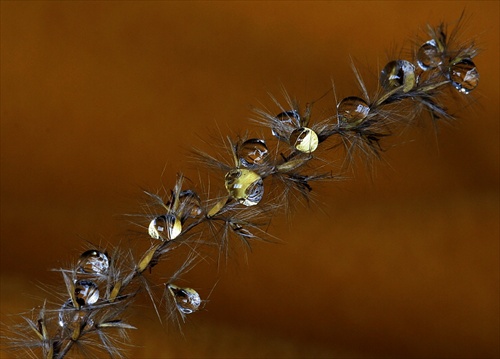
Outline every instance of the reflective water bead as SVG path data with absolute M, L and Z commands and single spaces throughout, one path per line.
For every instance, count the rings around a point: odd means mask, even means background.
M 182 288 L 177 286 L 173 284 L 167 284 L 166 286 L 168 290 L 172 296 L 176 304 L 178 310 L 183 314 L 190 314 L 198 310 L 201 304 L 201 299 L 198 293 L 194 289 L 190 288 Z
M 306 127 L 302 127 L 293 131 L 290 136 L 289 142 L 293 146 L 299 151 L 305 153 L 311 153 L 315 151 L 318 147 L 319 141 L 317 134 L 311 129 Z
M 479 74 L 475 65 L 470 59 L 463 59 L 451 65 L 449 69 L 449 77 L 452 82 L 453 86 L 460 92 L 467 94 L 471 91 L 477 87 L 479 80 Z
M 282 112 L 275 117 L 272 126 L 272 134 L 279 139 L 286 141 L 292 131 L 300 126 L 300 114 L 295 110 L 291 110 L 293 111 L 288 111 Z
M 264 163 L 268 155 L 268 151 L 267 146 L 264 140 L 258 139 L 249 139 L 242 143 L 238 150 L 237 156 L 240 164 L 245 167 L 252 167 L 256 165 L 260 165 Z
M 367 116 L 370 110 L 370 108 L 366 102 L 362 99 L 358 97 L 352 96 L 343 99 L 337 106 L 337 111 L 340 121 L 351 126 L 356 126 L 360 124 Z
M 180 205 L 182 216 L 187 216 L 192 218 L 196 218 L 202 214 L 201 201 L 199 197 L 195 192 L 190 190 L 185 190 L 187 191 L 182 191 L 179 195 Z
M 97 250 L 88 250 L 81 255 L 78 262 L 77 267 L 80 272 L 96 274 L 104 274 L 108 272 L 109 266 L 109 261 L 108 256 L 104 253 Z
M 75 282 L 75 287 L 74 292 L 76 300 L 80 306 L 89 305 L 95 304 L 99 298 L 99 291 L 97 286 L 94 282 L 86 280 L 79 280 Z
M 245 206 L 252 206 L 258 204 L 263 197 L 264 189 L 262 178 L 255 172 L 245 169 L 233 169 L 226 174 L 225 179 L 225 185 L 230 196 Z
M 151 237 L 155 239 L 162 240 L 171 240 L 176 238 L 180 234 L 182 230 L 182 226 L 181 222 L 175 215 L 171 214 L 166 215 L 158 216 L 151 221 L 148 228 L 148 232 Z
M 63 328 L 73 330 L 76 325 L 81 326 L 81 320 L 86 320 L 85 324 L 84 329 L 87 330 L 91 328 L 94 324 L 93 320 L 88 318 L 88 312 L 79 310 L 74 307 L 70 298 L 62 306 L 59 310 L 58 317 L 58 325 Z
M 433 39 L 428 41 L 423 45 L 419 49 L 416 56 L 417 62 L 420 68 L 424 70 L 424 71 L 429 69 L 438 67 L 442 63 L 441 54 L 436 43 Z
M 414 87 L 416 83 L 415 70 L 415 66 L 409 62 L 405 60 L 398 60 L 390 62 L 385 66 L 381 72 L 380 77 L 380 84 L 385 90 L 389 91 L 402 86 L 403 92 L 408 92 Z

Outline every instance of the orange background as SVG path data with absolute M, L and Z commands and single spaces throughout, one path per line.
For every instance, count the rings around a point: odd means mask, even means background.
M 219 274 L 196 268 L 185 278 L 206 297 L 218 276 L 219 280 L 204 311 L 192 316 L 183 330 L 185 338 L 161 328 L 152 310 L 139 307 L 130 321 L 140 329 L 132 333 L 131 357 L 375 357 L 480 358 L 499 357 L 499 2 L 107 2 L 1 2 L 1 315 L 23 311 L 41 303 L 46 295 L 37 285 L 62 284 L 61 278 L 48 270 L 70 264 L 85 247 L 85 241 L 117 243 L 128 226 L 114 215 L 138 211 L 142 187 L 153 191 L 162 186 L 171 187 L 178 171 L 196 174 L 185 153 L 191 146 L 208 148 L 209 133 L 236 134 L 256 128 L 248 124 L 252 106 L 273 106 L 266 92 L 279 94 L 281 84 L 303 103 L 322 96 L 334 80 L 338 96 L 359 95 L 350 66 L 351 55 L 367 79 L 376 78 L 378 69 L 403 45 L 411 42 L 426 24 L 455 23 L 464 8 L 470 17 L 462 39 L 476 38 L 482 51 L 475 61 L 481 75 L 479 87 L 468 97 L 477 101 L 449 103 L 461 120 L 453 126 L 441 126 L 437 142 L 430 127 L 409 131 L 385 156 L 387 163 L 378 164 L 372 181 L 359 170 L 356 179 L 320 187 L 316 193 L 317 204 L 297 211 L 287 225 L 282 217 L 272 223 L 271 233 L 284 241 L 283 245 L 257 243 L 246 260 L 241 249 Z M 332 95 L 321 106 L 333 106 Z

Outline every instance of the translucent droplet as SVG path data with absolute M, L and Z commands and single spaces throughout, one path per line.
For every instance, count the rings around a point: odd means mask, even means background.
M 318 147 L 319 141 L 317 134 L 311 129 L 306 127 L 302 127 L 295 130 L 291 133 L 289 141 L 291 145 L 301 152 L 306 153 L 311 153 L 315 151 Z
M 58 325 L 62 328 L 64 328 L 70 331 L 74 330 L 76 326 L 79 326 L 82 331 L 82 321 L 85 321 L 85 326 L 84 324 L 83 330 L 87 330 L 91 329 L 94 324 L 94 321 L 88 317 L 88 312 L 74 308 L 72 301 L 69 298 L 62 306 L 59 310 L 58 317 Z
M 385 90 L 389 91 L 402 86 L 402 89 L 405 93 L 411 90 L 416 85 L 415 69 L 414 65 L 409 62 L 405 60 L 390 61 L 383 69 L 380 76 L 380 84 Z
M 77 267 L 78 271 L 91 274 L 104 274 L 108 272 L 109 266 L 109 261 L 108 256 L 104 253 L 97 250 L 88 250 L 81 255 L 78 262 Z
M 175 215 L 171 214 L 166 215 L 158 216 L 150 222 L 148 230 L 150 236 L 155 239 L 162 240 L 171 240 L 176 238 L 182 231 L 182 226 L 181 222 Z
M 367 116 L 370 110 L 370 108 L 366 102 L 362 99 L 358 97 L 351 96 L 343 99 L 337 106 L 337 111 L 340 121 L 345 124 L 352 126 L 356 126 L 360 124 Z
M 97 286 L 94 282 L 86 280 L 79 280 L 75 282 L 75 287 L 74 292 L 76 300 L 80 306 L 89 305 L 95 304 L 99 298 L 99 291 Z
M 268 155 L 268 151 L 267 146 L 264 140 L 258 139 L 250 139 L 242 143 L 238 150 L 237 157 L 238 155 L 239 162 L 242 166 L 250 168 L 264 163 Z
M 467 94 L 471 91 L 477 87 L 479 80 L 479 74 L 475 65 L 470 59 L 463 59 L 450 66 L 449 71 L 449 77 L 452 82 L 453 86 L 460 92 Z
M 300 116 L 298 112 L 294 110 L 288 111 L 278 114 L 275 118 L 272 125 L 272 134 L 276 137 L 281 140 L 286 141 L 292 131 L 300 126 Z
M 201 299 L 198 293 L 194 289 L 190 288 L 182 288 L 177 286 L 173 284 L 167 284 L 166 286 L 168 290 L 172 296 L 176 304 L 178 310 L 183 314 L 190 314 L 198 310 L 201 304 Z
M 252 206 L 258 204 L 263 197 L 264 189 L 262 178 L 255 172 L 245 169 L 233 169 L 226 174 L 225 179 L 225 185 L 230 196 L 245 206 Z
M 186 216 L 193 218 L 196 218 L 202 214 L 201 201 L 199 197 L 195 192 L 190 190 L 185 190 L 187 191 L 182 191 L 179 195 L 180 206 L 181 210 L 180 211 L 183 217 Z
M 436 44 L 435 40 L 429 40 L 423 45 L 419 49 L 416 56 L 417 62 L 420 68 L 424 70 L 424 71 L 429 69 L 438 67 L 442 63 L 441 54 Z

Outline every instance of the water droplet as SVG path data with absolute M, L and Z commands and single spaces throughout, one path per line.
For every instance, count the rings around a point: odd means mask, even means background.
M 366 102 L 362 99 L 358 97 L 353 96 L 342 99 L 337 106 L 337 110 L 340 121 L 344 124 L 351 126 L 356 126 L 360 124 L 367 116 L 370 110 L 370 108 Z
M 173 284 L 167 284 L 166 286 L 168 290 L 172 296 L 176 304 L 178 310 L 183 314 L 190 314 L 198 310 L 201 304 L 201 299 L 198 293 L 194 289 L 190 288 L 185 288 L 179 287 Z
M 394 89 L 402 86 L 403 92 L 407 92 L 411 90 L 416 85 L 415 69 L 414 65 L 409 62 L 405 60 L 390 61 L 382 70 L 380 76 L 380 84 L 385 90 L 390 91 Z
M 289 142 L 299 151 L 305 153 L 311 153 L 315 151 L 318 147 L 319 141 L 317 134 L 311 129 L 306 127 L 302 127 L 295 130 L 291 133 Z
M 264 163 L 268 155 L 268 151 L 267 146 L 264 140 L 258 139 L 249 139 L 242 143 L 238 150 L 237 154 L 239 161 L 240 165 L 250 168 Z
M 246 206 L 252 206 L 258 204 L 263 197 L 264 189 L 262 178 L 255 172 L 245 169 L 233 169 L 226 174 L 225 179 L 225 185 L 231 197 L 235 199 L 242 204 Z
M 97 250 L 88 250 L 81 255 L 78 262 L 77 267 L 77 271 L 92 274 L 104 274 L 108 272 L 109 266 L 109 261 L 108 256 L 104 253 Z
M 181 222 L 175 215 L 171 214 L 166 215 L 158 216 L 150 222 L 148 229 L 149 234 L 152 238 L 160 240 L 171 240 L 176 238 L 182 231 L 182 226 Z
M 194 191 L 190 190 L 185 190 L 187 191 L 183 191 L 179 194 L 180 208 L 181 215 L 184 219 L 185 215 L 192 218 L 196 218 L 202 214 L 201 201 L 198 195 Z
M 99 298 L 99 291 L 97 286 L 94 282 L 87 280 L 79 280 L 75 282 L 75 287 L 74 292 L 76 300 L 80 306 L 89 305 L 95 304 Z
M 290 111 L 286 111 L 279 114 L 275 117 L 272 126 L 272 134 L 276 137 L 281 140 L 286 141 L 293 130 L 299 127 L 301 122 L 299 113 L 295 110 Z
M 451 65 L 449 69 L 449 77 L 452 82 L 453 86 L 460 92 L 467 94 L 471 91 L 477 87 L 479 80 L 479 74 L 475 65 L 470 59 L 463 59 Z
M 424 71 L 429 69 L 438 67 L 442 63 L 441 54 L 436 44 L 435 40 L 429 40 L 423 45 L 419 49 L 416 56 L 417 62 L 420 68 L 424 70 Z
M 88 317 L 88 311 L 79 310 L 74 307 L 70 298 L 63 304 L 59 310 L 58 317 L 58 325 L 62 328 L 64 328 L 70 331 L 74 330 L 76 326 L 81 326 L 83 321 L 85 321 L 84 330 L 90 330 L 94 324 L 94 321 Z

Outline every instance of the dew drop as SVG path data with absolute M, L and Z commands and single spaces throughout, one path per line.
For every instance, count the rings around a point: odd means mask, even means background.
M 268 151 L 267 146 L 264 140 L 258 139 L 249 139 L 242 143 L 238 150 L 237 154 L 240 165 L 246 167 L 251 168 L 258 165 L 262 165 L 265 161 L 268 155 Z
M 173 284 L 167 284 L 166 286 L 168 290 L 172 296 L 176 304 L 178 310 L 183 314 L 190 314 L 198 310 L 201 304 L 201 299 L 198 293 L 194 289 L 190 288 L 185 288 L 179 287 Z
M 230 196 L 245 206 L 252 206 L 258 204 L 263 197 L 264 189 L 262 178 L 255 172 L 245 169 L 234 169 L 225 174 L 225 185 Z
M 479 73 L 474 63 L 469 59 L 463 59 L 451 65 L 449 69 L 449 77 L 453 85 L 458 91 L 462 93 L 467 94 L 471 91 L 477 87 L 479 80 Z
M 356 126 L 360 124 L 367 116 L 370 110 L 370 108 L 366 102 L 362 99 L 358 97 L 353 96 L 342 99 L 337 106 L 337 111 L 340 121 L 344 124 L 351 126 Z
M 420 47 L 418 51 L 416 56 L 417 62 L 420 67 L 423 71 L 438 67 L 442 63 L 441 54 L 434 39 L 428 41 Z
M 201 201 L 199 197 L 194 191 L 190 190 L 185 190 L 187 191 L 182 191 L 179 195 L 180 206 L 181 210 L 181 215 L 184 219 L 185 215 L 192 218 L 196 218 L 202 214 Z
M 288 111 L 282 112 L 275 117 L 272 123 L 272 134 L 276 137 L 281 140 L 286 141 L 292 131 L 300 126 L 300 116 L 297 110 Z
M 108 256 L 104 253 L 97 250 L 88 250 L 81 255 L 78 262 L 77 267 L 77 271 L 92 274 L 104 274 L 108 272 L 109 266 L 109 261 Z
M 148 229 L 149 234 L 152 238 L 160 240 L 171 240 L 176 238 L 182 231 L 182 225 L 180 220 L 175 215 L 171 214 L 155 217 L 150 223 Z
M 61 307 L 58 312 L 58 320 L 57 322 L 60 327 L 73 331 L 77 325 L 81 328 L 83 320 L 85 322 L 83 330 L 87 330 L 91 329 L 94 324 L 94 320 L 90 319 L 88 316 L 88 312 L 77 309 L 73 306 L 71 299 L 68 299 Z
M 405 60 L 390 61 L 382 70 L 380 76 L 380 84 L 385 90 L 390 91 L 394 89 L 402 86 L 403 92 L 407 92 L 411 90 L 415 86 L 416 82 L 415 71 L 415 66 L 409 62 Z
M 80 306 L 89 305 L 95 304 L 99 298 L 99 291 L 96 284 L 94 282 L 87 280 L 79 280 L 75 282 L 75 287 L 74 292 L 76 300 Z
M 305 153 L 311 153 L 315 151 L 318 147 L 319 141 L 317 134 L 311 129 L 306 127 L 302 127 L 295 130 L 291 133 L 289 142 L 295 148 L 299 151 Z

